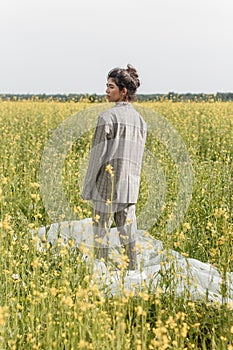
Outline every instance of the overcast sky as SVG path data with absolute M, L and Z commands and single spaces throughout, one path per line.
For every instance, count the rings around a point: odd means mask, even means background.
M 225 0 L 97 0 L 0 0 L 0 28 L 1 46 L 0 63 L 0 93 L 105 93 L 106 76 L 108 71 L 116 66 L 124 67 L 131 62 L 137 69 L 142 83 L 137 93 L 197 92 L 233 92 L 233 0 Z

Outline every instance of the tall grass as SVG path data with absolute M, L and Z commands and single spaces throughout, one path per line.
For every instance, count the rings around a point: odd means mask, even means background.
M 39 169 L 43 149 L 52 131 L 63 121 L 72 114 L 89 107 L 89 103 L 27 102 L 20 102 L 0 102 L 0 124 L 1 132 L 0 155 L 1 159 L 0 191 L 1 205 L 0 240 L 1 281 L 0 288 L 0 349 L 107 349 L 160 349 L 233 349 L 233 318 L 231 305 L 189 300 L 172 294 L 165 294 L 159 285 L 155 294 L 146 287 L 134 294 L 123 289 L 121 296 L 105 296 L 97 286 L 89 266 L 82 259 L 82 252 L 74 248 L 71 239 L 66 247 L 59 239 L 55 248 L 44 242 L 46 249 L 38 252 L 36 240 L 29 231 L 51 223 L 40 196 Z M 176 197 L 175 170 L 174 165 L 165 148 L 149 134 L 146 147 L 154 154 L 164 169 L 166 175 L 167 187 L 166 207 L 159 219 L 149 232 L 156 238 L 161 240 L 166 248 L 172 248 L 186 256 L 209 262 L 219 269 L 224 281 L 228 272 L 233 271 L 232 187 L 233 131 L 233 103 L 195 103 L 147 102 L 144 106 L 160 113 L 172 123 L 182 137 L 191 159 L 194 172 L 194 183 L 192 199 L 184 220 L 175 231 L 168 235 L 165 229 L 167 219 Z M 87 154 L 90 147 L 92 132 L 88 132 L 75 142 L 67 155 L 63 171 L 63 185 L 68 200 L 78 218 L 91 217 L 90 206 L 80 198 L 79 180 L 83 159 Z M 147 185 L 146 174 L 142 173 L 142 180 L 137 210 L 140 214 L 147 199 Z M 222 291 L 223 297 L 225 292 L 223 284 Z

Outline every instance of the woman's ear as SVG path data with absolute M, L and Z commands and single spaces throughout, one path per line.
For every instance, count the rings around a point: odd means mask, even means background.
M 127 93 L 127 91 L 126 87 L 125 87 L 121 90 L 122 96 L 126 97 Z

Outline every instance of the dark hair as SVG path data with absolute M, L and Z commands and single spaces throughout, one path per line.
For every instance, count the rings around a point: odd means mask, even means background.
M 127 69 L 119 68 L 115 68 L 111 70 L 108 74 L 107 79 L 112 78 L 115 83 L 122 92 L 123 87 L 127 89 L 127 93 L 125 98 L 130 101 L 132 101 L 136 99 L 136 91 L 139 86 L 140 86 L 140 82 L 138 76 L 138 74 L 136 70 L 132 65 L 128 64 Z

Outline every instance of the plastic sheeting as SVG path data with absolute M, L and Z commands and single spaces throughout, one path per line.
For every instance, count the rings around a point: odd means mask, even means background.
M 109 242 L 110 250 L 109 257 L 110 263 L 110 267 L 106 265 L 103 261 L 91 259 L 93 249 L 93 243 L 92 220 L 89 218 L 85 220 L 56 223 L 54 223 L 47 227 L 42 227 L 36 232 L 39 238 L 46 237 L 47 242 L 55 245 L 59 237 L 65 245 L 69 239 L 73 239 L 76 247 L 81 249 L 84 253 L 83 258 L 88 264 L 92 264 L 94 275 L 99 286 L 104 292 L 114 295 L 122 292 L 122 288 L 127 291 L 136 291 L 145 287 L 149 288 L 151 292 L 156 292 L 158 287 L 163 291 L 194 300 L 202 300 L 207 302 L 228 303 L 233 309 L 233 273 L 228 273 L 224 280 L 224 290 L 226 291 L 223 296 L 221 292 L 223 281 L 218 270 L 211 265 L 191 258 L 186 258 L 174 250 L 165 250 L 161 241 L 155 239 L 146 232 L 139 230 L 137 233 L 137 255 L 138 269 L 124 272 L 115 265 L 123 260 L 119 250 L 119 238 L 116 228 L 111 228 Z

